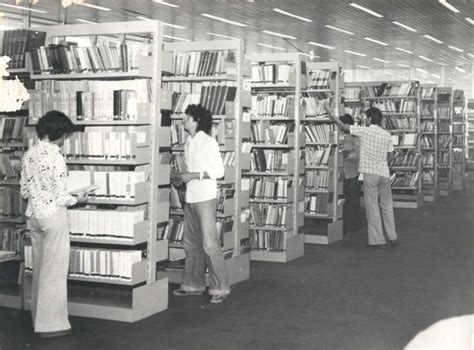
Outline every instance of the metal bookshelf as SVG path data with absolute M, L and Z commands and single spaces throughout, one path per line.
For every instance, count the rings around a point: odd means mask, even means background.
M 453 111 L 452 134 L 452 189 L 456 191 L 460 191 L 465 189 L 467 176 L 466 167 L 466 107 L 465 109 L 466 102 L 463 90 L 453 90 Z
M 453 89 L 450 87 L 438 87 L 438 92 L 437 103 L 438 109 L 437 122 L 437 138 L 438 160 L 438 190 L 440 196 L 447 196 L 451 193 L 452 187 L 452 169 L 453 163 L 452 154 L 453 150 L 452 145 L 452 134 L 453 112 Z

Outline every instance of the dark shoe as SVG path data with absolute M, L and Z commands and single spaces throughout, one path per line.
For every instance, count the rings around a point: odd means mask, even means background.
M 389 245 L 394 247 L 398 247 L 399 245 L 398 240 L 389 240 Z
M 387 243 L 383 244 L 372 245 L 368 244 L 367 247 L 370 248 L 379 248 L 384 249 L 382 248 L 387 248 L 391 245 Z
M 58 337 L 67 336 L 71 334 L 72 333 L 71 329 L 69 329 L 65 330 L 52 332 L 43 332 L 39 333 L 39 336 L 42 338 L 54 338 Z
M 175 289 L 177 290 L 173 290 L 172 294 L 175 296 L 198 296 L 203 294 L 205 292 L 203 291 L 188 291 L 180 289 Z
M 214 304 L 218 304 L 222 303 L 227 299 L 228 295 L 228 294 L 224 295 L 213 295 L 210 301 L 210 303 Z

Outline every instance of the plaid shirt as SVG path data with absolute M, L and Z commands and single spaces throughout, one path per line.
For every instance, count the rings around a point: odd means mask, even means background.
M 364 173 L 378 175 L 388 178 L 390 177 L 387 161 L 387 153 L 393 151 L 394 149 L 390 133 L 379 126 L 375 125 L 371 125 L 368 127 L 364 127 L 350 126 L 350 134 L 360 138 L 360 149 L 359 172 Z

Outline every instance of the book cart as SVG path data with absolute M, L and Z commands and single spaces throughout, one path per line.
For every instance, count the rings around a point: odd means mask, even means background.
M 163 49 L 173 55 L 173 67 L 170 75 L 163 77 L 164 87 L 173 93 L 173 99 L 171 119 L 172 164 L 178 171 L 183 165 L 183 153 L 187 135 L 183 124 L 186 107 L 190 104 L 201 104 L 212 113 L 213 121 L 212 135 L 218 141 L 225 168 L 225 176 L 218 181 L 217 227 L 221 237 L 221 244 L 231 285 L 249 279 L 250 254 L 248 245 L 249 233 L 248 213 L 249 201 L 249 188 L 241 178 L 242 170 L 249 169 L 250 155 L 238 151 L 242 149 L 242 138 L 250 133 L 250 122 L 245 118 L 246 112 L 250 105 L 249 93 L 243 90 L 244 63 L 243 58 L 243 43 L 239 40 L 206 41 L 165 43 Z M 184 189 L 177 189 L 172 185 L 171 193 L 170 221 L 162 232 L 162 237 L 168 242 L 169 252 L 169 260 L 158 265 L 158 276 L 168 276 L 170 283 L 181 283 L 181 276 L 185 259 L 183 242 L 184 226 Z
M 438 161 L 438 190 L 440 196 L 447 196 L 451 193 L 452 187 L 452 154 L 453 150 L 452 145 L 452 133 L 453 111 L 453 91 L 451 87 L 438 87 L 438 93 L 437 102 L 438 108 L 437 139 Z
M 304 252 L 304 236 L 300 230 L 304 223 L 304 157 L 305 137 L 301 123 L 304 118 L 304 112 L 300 106 L 302 91 L 306 86 L 306 63 L 302 55 L 297 53 L 260 54 L 247 54 L 246 58 L 251 62 L 251 131 L 251 170 L 242 174 L 250 181 L 250 226 L 251 260 L 278 262 L 287 262 L 302 256 Z
M 305 243 L 316 244 L 329 244 L 343 238 L 343 200 L 338 198 L 343 194 L 343 182 L 342 157 L 339 144 L 340 134 L 338 129 L 324 111 L 323 102 L 327 100 L 334 109 L 334 115 L 340 116 L 343 110 L 342 99 L 342 94 L 344 87 L 341 64 L 337 62 L 309 62 L 307 66 L 307 88 L 303 90 L 303 99 L 306 110 L 305 118 L 303 119 L 306 137 L 305 188 L 305 227 L 309 227 L 305 232 Z
M 466 111 L 465 106 L 466 102 L 463 90 L 453 90 L 453 112 L 452 135 L 452 190 L 459 191 L 465 189 L 467 176 L 466 167 Z
M 71 177 L 74 172 L 78 181 L 88 178 L 91 183 L 107 183 L 91 197 L 86 208 L 77 207 L 69 211 L 71 223 L 71 254 L 68 285 L 69 315 L 132 322 L 139 320 L 166 309 L 168 305 L 168 279 L 156 277 L 156 263 L 168 257 L 167 242 L 158 239 L 157 228 L 168 220 L 169 204 L 169 165 L 160 149 L 169 146 L 169 128 L 161 126 L 161 108 L 162 34 L 162 26 L 160 21 L 135 21 L 137 22 L 48 26 L 37 29 L 46 32 L 46 46 L 32 53 L 32 79 L 36 81 L 37 91 L 30 97 L 30 124 L 34 125 L 42 114 L 51 109 L 57 109 L 68 115 L 83 132 L 74 134 L 63 147 Z M 28 273 L 34 266 L 30 246 L 25 249 L 26 274 L 24 292 L 24 305 L 27 310 L 31 307 L 31 278 Z M 70 44 L 76 37 L 89 38 L 91 45 L 84 47 Z M 143 173 L 142 178 L 132 176 L 136 172 Z M 132 90 L 139 87 L 146 87 L 140 91 Z M 33 129 L 29 137 L 34 138 Z
M 432 202 L 436 200 L 439 194 L 437 186 L 438 184 L 438 154 L 437 131 L 437 115 L 438 111 L 437 100 L 437 89 L 436 85 L 428 84 L 421 85 L 421 121 L 420 125 L 422 160 L 422 184 L 424 199 L 426 201 Z

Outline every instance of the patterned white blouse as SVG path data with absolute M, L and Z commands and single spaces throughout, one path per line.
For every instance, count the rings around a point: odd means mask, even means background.
M 26 152 L 22 160 L 21 185 L 21 194 L 23 198 L 28 199 L 28 203 L 25 215 L 31 217 L 39 219 L 43 218 L 47 218 L 53 215 L 59 207 L 71 206 L 77 203 L 77 199 L 67 192 L 67 166 L 58 146 L 49 142 L 40 140 Z

